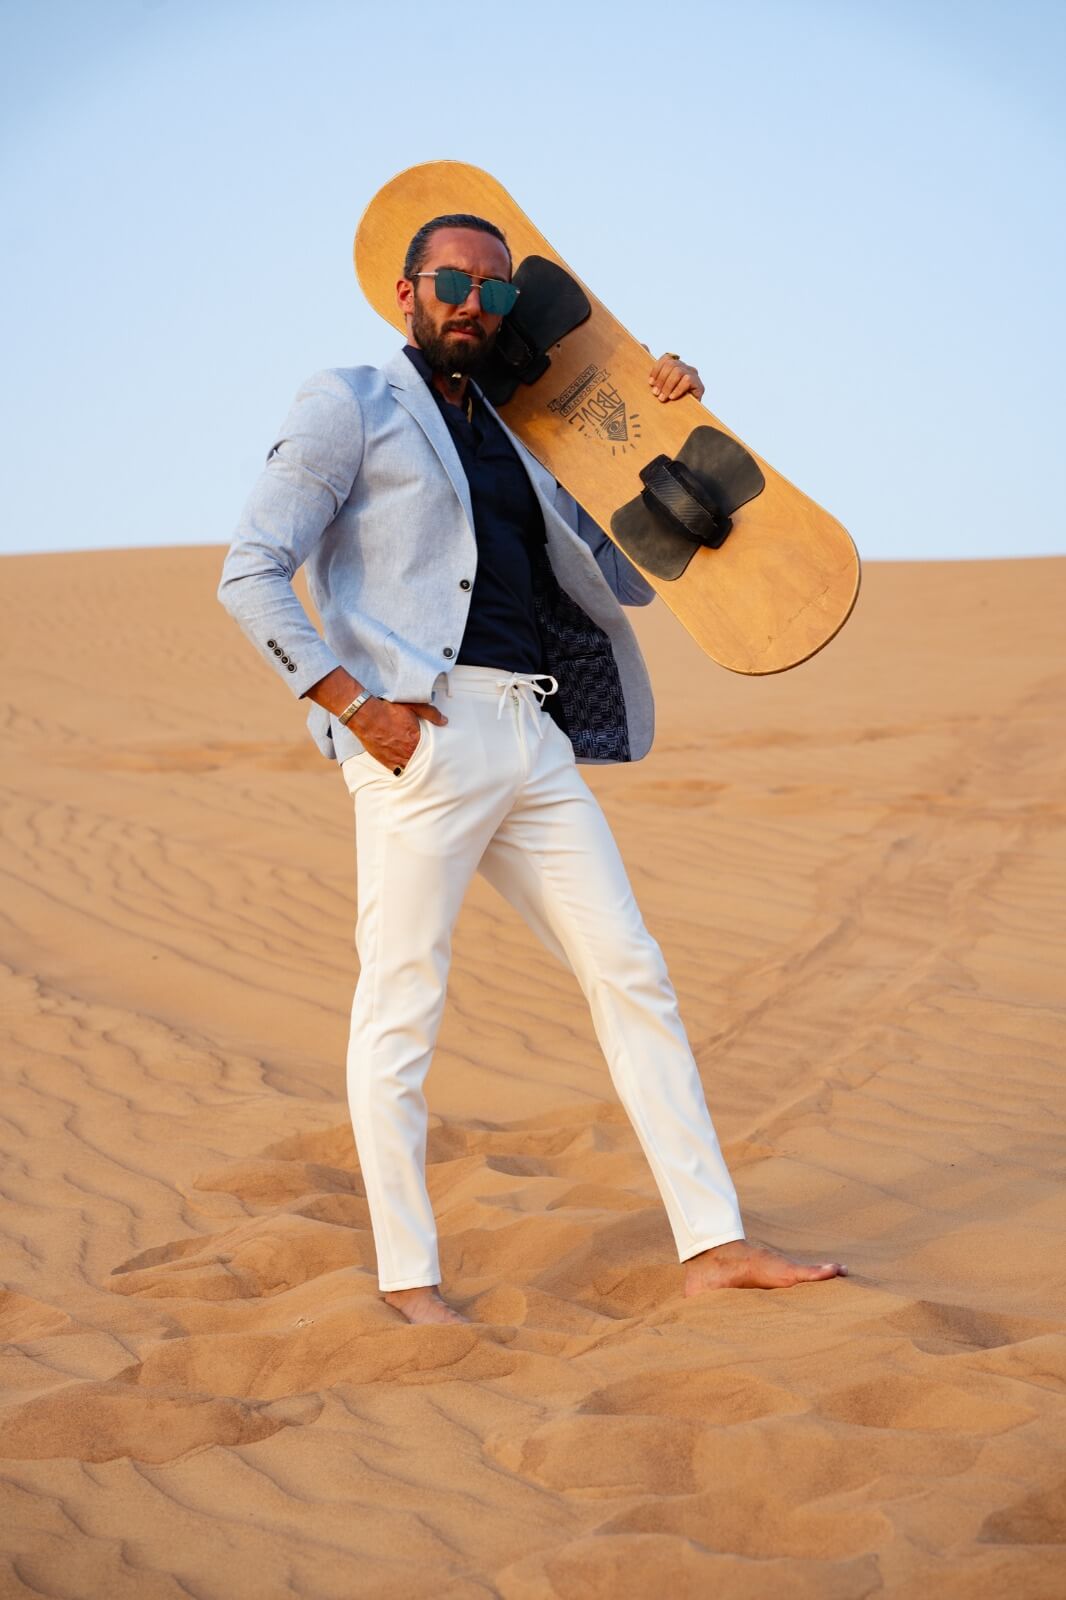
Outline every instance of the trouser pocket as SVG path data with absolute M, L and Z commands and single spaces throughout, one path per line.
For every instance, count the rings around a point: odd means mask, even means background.
M 427 762 L 432 738 L 433 725 L 429 720 L 419 718 L 419 740 L 408 762 L 399 775 L 381 762 L 366 749 L 348 758 L 342 763 L 341 771 L 350 794 L 354 795 L 365 783 L 377 779 L 387 783 L 391 787 L 404 787 L 415 778 Z

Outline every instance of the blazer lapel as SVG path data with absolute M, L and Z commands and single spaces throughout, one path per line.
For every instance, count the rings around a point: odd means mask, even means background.
M 495 418 L 512 444 L 525 469 L 542 508 L 550 547 L 557 548 L 561 537 L 566 540 L 571 549 L 587 550 L 585 543 L 560 512 L 555 501 L 557 481 L 507 425 L 500 414 L 481 396 L 487 408 Z
M 556 486 L 556 480 L 548 470 L 544 468 L 518 437 L 510 429 L 497 411 L 478 388 L 478 393 L 484 405 L 500 426 L 515 449 L 539 498 L 553 502 Z
M 470 528 L 474 532 L 474 517 L 468 481 L 446 424 L 432 395 L 420 374 L 401 350 L 384 363 L 381 369 L 398 401 L 421 427 L 438 455 L 465 512 Z M 550 545 L 556 547 L 561 537 L 572 549 L 587 550 L 584 542 L 560 514 L 555 503 L 556 479 L 537 460 L 479 391 L 479 395 L 514 447 L 526 471 L 544 513 Z
M 399 402 L 421 427 L 435 450 L 462 505 L 472 532 L 474 528 L 473 510 L 468 481 L 446 424 L 440 414 L 436 401 L 429 392 L 426 383 L 402 350 L 386 361 L 381 369 Z

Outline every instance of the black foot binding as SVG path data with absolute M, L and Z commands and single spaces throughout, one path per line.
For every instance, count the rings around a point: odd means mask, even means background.
M 489 402 L 499 407 L 510 399 L 520 383 L 532 384 L 551 366 L 547 350 L 589 317 L 592 308 L 581 286 L 557 264 L 535 255 L 523 260 L 512 279 L 521 292 L 514 309 L 502 321 L 494 348 L 476 380 Z
M 611 518 L 611 531 L 622 550 L 647 572 L 668 581 L 680 577 L 700 546 L 719 548 L 732 529 L 732 513 L 762 492 L 766 480 L 754 459 L 735 439 L 719 430 L 705 426 L 694 429 L 675 458 L 659 455 L 639 473 L 645 486 L 640 495 L 620 508 Z

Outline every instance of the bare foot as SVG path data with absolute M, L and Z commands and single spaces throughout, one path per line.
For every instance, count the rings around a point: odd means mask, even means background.
M 441 1298 L 438 1286 L 423 1286 L 408 1289 L 389 1291 L 383 1294 L 384 1300 L 403 1314 L 409 1322 L 417 1324 L 428 1323 L 468 1323 L 470 1319 L 457 1312 Z
M 705 1251 L 685 1262 L 684 1294 L 690 1296 L 708 1289 L 733 1288 L 780 1288 L 847 1275 L 848 1267 L 835 1262 L 809 1266 L 794 1262 L 776 1251 L 756 1246 L 742 1238 Z

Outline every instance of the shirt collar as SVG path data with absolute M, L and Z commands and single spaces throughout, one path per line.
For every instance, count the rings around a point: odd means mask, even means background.
M 470 404 L 470 417 L 465 407 L 458 407 L 448 402 L 432 382 L 433 373 L 423 352 L 417 347 L 407 343 L 403 348 L 403 352 L 422 377 L 446 420 L 453 421 L 460 417 L 466 424 L 471 421 L 474 409 L 481 398 L 476 386 L 472 381 L 468 381 L 466 393 Z
M 432 371 L 424 354 L 419 348 L 409 343 L 404 346 L 403 351 L 425 382 L 432 388 Z

